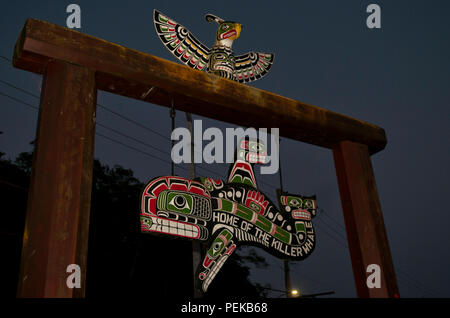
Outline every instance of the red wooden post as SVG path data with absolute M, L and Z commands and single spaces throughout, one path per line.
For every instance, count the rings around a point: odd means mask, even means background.
M 382 214 L 381 208 L 370 158 L 368 146 L 344 140 L 334 147 L 333 152 L 345 222 L 351 258 L 358 297 L 398 297 L 398 288 Z M 369 264 L 378 264 L 381 269 L 381 288 L 368 288 L 366 281 L 370 273 L 365 272 Z
M 18 289 L 18 297 L 84 297 L 88 239 L 93 160 L 96 94 L 95 72 L 87 68 L 51 59 L 46 68 L 42 90 L 36 141 L 25 228 Z M 81 269 L 81 289 L 69 289 L 66 284 L 66 280 L 70 273 L 66 273 L 68 264 L 78 264 Z

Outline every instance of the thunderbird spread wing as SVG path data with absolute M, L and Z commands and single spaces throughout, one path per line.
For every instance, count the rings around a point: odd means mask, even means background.
M 154 23 L 156 31 L 159 37 L 168 50 L 183 63 L 195 69 L 202 70 L 206 69 L 210 52 L 210 49 L 204 45 L 194 37 L 190 31 L 175 21 L 162 14 L 162 13 L 154 9 Z
M 248 54 L 240 55 L 235 57 L 235 64 L 234 79 L 242 83 L 245 82 L 250 82 L 261 78 L 267 74 L 273 63 L 274 59 L 274 54 L 268 53 L 249 52 Z

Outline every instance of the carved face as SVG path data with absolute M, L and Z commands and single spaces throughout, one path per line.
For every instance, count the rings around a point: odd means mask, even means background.
M 232 236 L 232 234 L 226 229 L 224 229 L 217 237 L 213 242 L 210 247 L 211 248 L 207 251 L 207 255 L 212 259 L 215 260 L 222 252 L 228 244 Z
M 231 51 L 230 51 L 223 50 L 211 53 L 210 57 L 209 66 L 209 72 L 223 71 L 230 75 L 230 79 L 232 75 L 235 67 L 235 59 L 233 54 L 231 54 Z
M 263 143 L 253 140 L 242 140 L 238 152 L 238 160 L 242 160 L 251 163 L 257 163 L 262 164 L 266 163 L 267 158 L 267 154 L 265 146 Z
M 310 221 L 312 217 L 314 217 L 316 213 L 316 201 L 315 196 L 311 197 L 287 195 L 288 196 L 281 196 L 280 199 L 285 211 L 292 214 L 293 219 L 300 220 L 305 220 Z
M 178 177 L 160 177 L 151 181 L 147 186 L 143 194 L 141 206 L 141 230 L 144 232 L 152 232 L 169 235 L 178 236 L 194 239 L 204 240 L 208 238 L 208 232 L 206 228 L 207 221 L 211 218 L 211 204 L 209 194 L 202 184 Z
M 295 230 L 295 234 L 300 244 L 304 244 L 308 239 L 308 237 L 314 237 L 314 232 L 312 229 L 312 218 L 314 218 L 316 214 L 317 205 L 315 196 L 304 196 L 298 195 L 286 194 L 280 196 L 280 201 L 282 208 L 285 213 L 290 213 L 292 218 L 294 221 Z
M 241 29 L 242 29 L 242 25 L 238 23 L 234 22 L 225 21 L 220 24 L 217 33 L 217 39 L 218 41 L 227 40 L 225 39 L 233 40 L 237 39 L 240 35 Z

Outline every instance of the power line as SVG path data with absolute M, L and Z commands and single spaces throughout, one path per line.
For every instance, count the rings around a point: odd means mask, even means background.
M 419 281 L 413 278 L 403 270 L 401 268 L 397 267 L 397 274 L 398 279 L 402 281 L 406 284 L 413 287 L 417 290 L 423 293 L 430 295 L 439 295 L 435 292 L 438 292 L 430 289 L 425 285 Z M 346 241 L 342 234 L 338 237 Z M 328 236 L 332 237 L 329 233 L 325 232 Z M 323 219 L 320 220 L 326 224 Z M 348 249 L 348 246 L 347 245 L 344 247 Z M 339 233 L 336 230 L 335 233 Z M 329 223 L 328 226 L 330 227 Z M 325 215 L 327 214 L 322 214 Z
M 110 141 L 132 150 L 133 150 L 142 154 L 150 157 L 165 163 L 167 163 L 167 160 L 165 160 L 149 153 L 139 149 L 123 143 L 112 138 L 104 135 L 100 133 L 96 132 L 95 134 Z M 163 153 L 169 153 L 158 149 L 155 147 L 139 140 L 135 138 L 122 133 L 119 131 L 109 127 L 98 122 L 97 125 L 121 135 L 127 138 L 129 138 L 147 146 L 157 150 Z M 21 100 L 0 92 L 0 94 L 10 98 L 15 101 L 29 106 L 35 110 L 38 110 L 39 108 L 25 102 Z M 197 168 L 205 170 L 216 173 L 209 169 L 201 167 Z M 182 166 L 178 167 L 184 170 L 188 171 L 190 170 Z M 328 235 L 333 236 L 331 235 L 325 231 Z
M 405 288 L 406 289 L 413 289 L 421 293 L 423 298 L 425 295 L 434 296 L 433 294 L 428 293 L 417 285 L 410 281 L 406 278 L 399 272 L 397 276 L 398 280 Z
M 121 136 L 129 139 L 139 143 L 150 148 L 163 154 L 170 155 L 170 152 L 159 149 L 159 148 L 128 135 L 121 132 L 115 129 L 101 123 L 97 122 L 96 125 L 110 131 L 115 133 Z
M 308 273 L 302 273 L 299 271 L 295 269 L 290 268 L 290 271 L 294 272 L 301 276 L 303 280 L 304 279 L 312 283 L 315 285 L 326 289 L 330 287 L 329 284 L 326 283 L 318 280 Z M 284 268 L 280 265 L 278 265 L 274 268 L 276 268 L 279 270 L 284 272 Z M 293 260 L 294 265 L 298 265 L 299 264 L 295 264 Z
M 23 104 L 29 107 L 30 107 L 35 110 L 38 110 L 39 108 L 33 105 L 21 100 L 4 93 L 0 92 L 0 95 L 4 96 L 10 99 Z
M 106 111 L 115 115 L 122 119 L 127 121 L 152 133 L 157 135 L 162 138 L 166 140 L 172 140 L 164 135 L 126 116 L 110 109 L 107 106 L 97 103 L 97 107 L 98 106 Z M 31 96 L 40 100 L 40 96 L 32 93 L 11 83 L 0 79 L 0 82 L 6 85 L 22 92 Z M 276 190 L 278 188 L 273 185 L 262 180 L 258 180 L 259 183 L 264 184 Z M 218 173 L 208 169 L 202 168 L 205 170 L 213 173 L 218 175 Z M 126 136 L 127 138 L 131 138 L 136 141 L 135 137 Z M 226 179 L 226 177 L 219 173 L 222 177 L 222 178 Z M 137 142 L 143 144 L 142 140 Z M 118 133 L 123 135 L 123 133 L 115 131 Z M 105 129 L 111 130 L 111 127 Z M 150 146 L 153 148 L 155 146 Z
M 121 114 L 110 109 L 106 106 L 97 103 L 98 106 L 107 111 L 146 130 L 159 136 L 167 140 L 171 139 L 154 130 L 149 128 L 142 124 L 136 121 Z M 112 128 L 100 123 L 96 124 L 106 129 L 114 132 L 122 136 L 133 140 L 141 144 L 151 148 L 162 153 L 170 155 L 170 153 L 149 144 L 131 136 L 125 134 L 116 129 Z M 6 81 L 0 79 L 0 82 L 6 85 L 29 95 L 35 98 L 40 99 L 40 97 L 28 91 Z M 22 100 L 18 99 L 6 94 L 1 94 L 12 99 L 20 103 L 28 105 L 34 109 L 38 109 L 37 107 L 27 103 Z M 224 179 L 227 179 L 224 175 L 216 171 L 200 166 L 198 168 L 220 176 Z
M 151 148 L 164 154 L 170 154 L 169 152 L 161 150 L 158 148 L 140 140 L 131 136 L 125 134 L 121 132 L 116 129 L 112 128 L 100 123 L 96 123 L 101 127 L 114 132 L 122 136 L 133 140 L 139 143 Z M 134 124 L 166 139 L 168 139 L 167 137 L 125 116 L 109 109 L 105 106 L 100 104 L 96 104 L 101 107 L 107 111 L 116 115 L 123 119 L 133 123 Z M 39 99 L 40 97 L 28 91 L 10 83 L 0 79 L 0 82 L 8 86 L 25 93 L 31 96 Z M 11 96 L 0 92 L 0 94 L 13 100 L 28 106 L 36 110 L 40 109 L 39 108 L 24 101 Z M 198 167 L 215 175 L 217 174 L 222 175 L 215 171 L 203 167 Z
M 13 88 L 38 99 L 40 99 L 40 96 L 36 95 L 37 94 L 32 93 L 29 91 L 19 87 L 9 82 L 5 81 L 1 79 L 0 78 L 0 82 L 3 83 L 3 84 Z
M 330 220 L 345 232 L 346 230 L 344 226 L 329 215 L 325 209 L 321 208 L 319 208 L 320 212 L 319 210 L 321 216 L 324 216 Z
M 144 125 L 130 118 L 110 109 L 107 106 L 97 103 L 97 107 L 98 106 L 106 111 L 115 115 L 127 121 L 132 123 L 137 126 L 142 128 L 152 133 L 157 135 L 162 138 L 167 140 L 171 140 L 168 137 L 152 129 L 151 129 Z M 26 94 L 35 98 L 40 99 L 40 96 L 37 95 L 31 92 L 9 82 L 0 79 L 0 82 L 10 87 L 20 91 Z
M 404 277 L 413 283 L 417 286 L 422 288 L 422 290 L 429 293 L 429 294 L 440 295 L 444 293 L 428 286 L 427 286 L 413 277 L 409 274 L 403 269 L 398 268 L 399 275 L 400 274 L 404 276 Z
M 341 246 L 346 249 L 348 249 L 348 246 L 338 239 L 340 238 L 338 238 L 324 229 L 321 225 L 316 223 L 316 224 L 313 225 L 316 226 L 324 232 L 327 236 L 331 238 L 337 243 Z
M 98 106 L 106 111 L 115 115 L 122 119 L 127 121 L 152 133 L 157 135 L 162 138 L 166 140 L 172 140 L 164 135 L 124 115 L 110 109 L 107 106 L 97 103 L 97 107 Z M 126 135 L 119 131 L 110 127 L 104 126 L 106 125 L 99 124 L 104 128 L 115 132 L 127 138 L 132 139 L 137 142 L 144 145 L 151 147 L 152 149 L 156 149 L 156 147 L 150 145 L 133 137 Z M 9 82 L 0 79 L 0 82 L 6 85 L 38 99 L 41 98 L 37 95 L 32 93 Z M 226 177 L 222 174 L 207 168 L 199 167 L 199 168 L 212 173 L 221 176 L 224 180 Z M 258 180 L 259 183 L 264 184 L 276 190 L 278 188 L 273 185 L 262 180 Z M 158 149 L 157 151 L 161 152 L 169 154 L 165 152 Z M 9 97 L 11 98 L 17 101 L 14 97 Z
M 12 62 L 12 60 L 4 56 L 0 55 L 0 59 L 1 58 L 7 61 Z
M 96 132 L 95 134 L 101 137 L 109 140 L 116 143 L 133 150 L 145 155 L 149 156 L 153 158 L 167 163 L 167 160 L 158 157 L 149 153 L 123 143 L 112 138 Z M 135 138 L 122 133 L 114 129 L 100 123 L 96 124 L 104 128 L 115 132 L 125 137 L 130 138 L 140 143 L 157 150 L 165 154 L 165 152 L 153 146 L 146 143 Z M 24 105 L 28 106 L 34 110 L 38 110 L 39 108 L 24 101 L 3 93 L 1 91 L 0 94 L 13 100 Z M 217 173 L 209 169 L 200 166 L 199 168 L 208 171 L 212 173 L 217 174 Z M 182 166 L 178 165 L 178 167 L 184 170 L 189 171 L 188 169 Z
M 323 222 L 321 223 L 316 223 L 316 225 L 317 225 L 331 237 L 332 237 L 337 241 L 343 246 L 348 249 L 348 247 L 346 243 L 345 242 L 347 241 L 345 237 L 343 237 L 342 233 L 339 232 L 325 221 L 323 218 L 318 218 L 317 222 L 318 221 Z M 323 227 L 321 226 L 322 224 L 327 226 L 330 229 L 337 235 L 335 237 L 335 235 L 325 231 Z
M 424 293 L 424 292 L 430 295 L 432 294 L 430 290 L 429 289 L 427 293 L 427 288 L 424 284 L 419 282 L 420 281 L 415 281 L 403 270 L 397 267 L 398 273 L 397 277 L 405 283 L 416 288 L 418 290 Z M 342 238 L 345 242 L 346 240 L 341 233 L 338 238 Z M 331 226 L 325 222 L 322 218 L 321 220 L 331 228 Z M 329 233 L 325 232 L 328 236 L 332 237 L 333 236 Z M 340 234 L 335 230 L 334 232 L 338 234 Z M 347 245 L 343 246 L 348 249 Z M 419 288 L 421 284 L 422 288 Z M 341 245 L 343 244 L 339 241 Z M 322 214 L 325 215 L 327 214 Z
M 111 113 L 127 121 L 132 123 L 137 126 L 146 130 L 166 140 L 171 140 L 168 137 L 138 122 L 119 113 L 112 110 L 105 106 L 101 104 L 97 103 L 97 107 L 98 106 L 103 109 L 110 113 Z
M 118 141 L 114 139 L 101 134 L 97 132 L 95 134 L 104 138 L 109 139 L 109 140 L 117 143 L 146 155 L 147 155 L 158 160 L 165 162 L 167 162 L 167 161 L 163 159 L 148 153 L 140 150 L 140 149 L 127 145 Z M 38 110 L 39 108 L 24 101 L 16 98 L 4 93 L 0 92 L 0 95 L 7 97 L 15 101 L 23 104 L 30 107 L 34 110 Z M 100 123 L 96 124 L 104 128 L 109 129 L 117 133 L 121 133 L 108 127 Z M 128 138 L 132 138 L 135 140 L 133 137 L 122 134 L 124 136 Z M 146 144 L 148 146 L 153 147 L 153 146 Z
M 128 145 L 109 137 L 96 132 L 96 135 L 127 148 L 133 150 L 142 154 L 163 162 L 168 164 L 168 161 L 134 147 Z M 22 100 L 1 92 L 0 91 L 0 95 L 4 96 L 19 103 L 23 104 L 31 108 L 36 111 L 40 109 L 39 108 Z M 412 279 L 406 275 L 404 271 L 402 271 L 405 278 L 409 280 L 414 287 L 419 290 L 428 294 L 432 294 L 430 292 L 426 292 L 423 288 L 421 289 L 418 284 L 425 286 L 424 284 Z M 133 137 L 126 135 L 103 124 L 97 123 L 104 128 L 112 130 L 121 135 L 139 142 L 153 148 L 156 148 Z M 317 226 L 322 229 L 322 231 L 342 246 L 348 249 L 348 246 L 344 245 L 341 241 L 324 229 L 322 228 L 316 223 Z M 206 168 L 200 166 L 199 168 L 216 174 L 216 172 Z M 180 165 L 178 167 L 186 171 L 190 170 Z M 273 185 L 268 185 L 270 186 L 275 188 Z M 1 82 L 5 81 L 0 80 Z
M 168 161 L 164 159 L 158 157 L 147 152 L 141 150 L 132 146 L 126 144 L 112 138 L 96 132 L 95 134 L 110 141 L 123 146 L 127 148 L 135 151 L 150 157 L 165 163 L 168 163 Z M 184 167 L 180 166 L 179 168 L 183 169 L 184 170 L 189 170 Z
M 163 138 L 166 140 L 171 140 L 168 137 L 130 118 L 112 110 L 105 106 L 97 103 L 98 106 L 107 111 L 146 130 Z M 115 129 L 109 127 L 100 123 L 96 123 L 105 129 L 112 131 L 124 137 L 128 138 L 162 153 L 167 154 L 169 153 L 158 148 L 131 136 L 125 134 Z M 167 161 L 163 159 L 146 152 L 134 147 L 125 144 L 112 138 L 96 133 L 96 135 L 138 152 L 163 162 L 167 163 Z M 38 99 L 41 97 L 22 88 L 0 79 L 0 82 L 6 85 Z M 34 110 L 39 110 L 39 107 L 37 107 L 24 101 L 4 93 L 0 92 L 1 95 L 31 108 Z M 420 285 L 424 287 L 426 286 L 418 280 L 412 278 L 399 268 L 402 273 L 402 276 L 412 282 L 417 289 Z M 338 239 L 322 228 L 325 234 L 332 238 L 342 246 L 348 249 L 348 246 L 342 243 L 339 239 L 346 241 L 345 237 L 338 235 Z M 323 215 L 345 231 L 344 227 L 332 217 L 324 213 Z M 199 166 L 200 169 L 219 175 L 226 179 L 223 175 L 210 169 Z M 269 183 L 259 180 L 260 183 L 277 190 L 277 187 Z M 321 219 L 323 223 L 332 229 L 335 233 L 339 233 L 326 222 L 322 219 Z M 12 62 L 12 60 L 4 56 L 0 56 L 1 59 Z M 179 165 L 178 167 L 184 170 L 188 171 L 188 169 Z
M 8 186 L 16 188 L 26 192 L 28 192 L 28 188 L 26 188 L 22 186 L 3 180 L 0 180 L 0 183 L 3 184 L 8 185 Z

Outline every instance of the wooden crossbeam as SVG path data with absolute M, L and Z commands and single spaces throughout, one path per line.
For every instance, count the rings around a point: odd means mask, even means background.
M 347 140 L 367 145 L 371 154 L 384 149 L 386 142 L 385 133 L 383 129 L 372 124 L 304 103 L 266 91 L 225 79 L 147 54 L 72 30 L 39 20 L 28 19 L 16 45 L 13 62 L 16 67 L 42 74 L 49 60 L 56 59 L 87 67 L 96 71 L 97 87 L 102 90 L 169 107 L 171 95 L 175 98 L 175 107 L 180 110 L 246 127 L 279 127 L 281 135 L 296 140 L 332 149 L 337 143 Z M 156 88 L 149 92 L 151 87 Z

